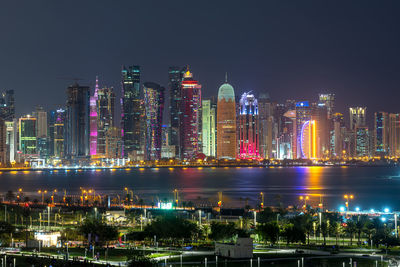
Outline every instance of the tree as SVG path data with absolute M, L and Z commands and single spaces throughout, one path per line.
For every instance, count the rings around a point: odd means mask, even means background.
M 328 233 L 328 225 L 326 221 L 322 221 L 324 222 L 321 222 L 320 228 L 322 236 L 323 236 L 324 241 L 323 245 L 324 244 L 325 247 L 326 243 L 326 237 Z
M 215 241 L 219 241 L 230 240 L 235 237 L 237 233 L 234 223 L 226 223 L 228 224 L 216 222 L 212 222 L 211 225 L 211 234 L 209 235 L 210 239 L 214 240 Z
M 278 224 L 276 223 L 278 222 L 268 222 L 270 223 L 263 224 L 259 224 L 256 229 L 256 232 L 261 236 L 263 240 L 268 241 L 269 241 L 273 244 L 274 244 L 278 241 L 280 229 Z
M 353 236 L 357 229 L 356 228 L 355 222 L 351 220 L 348 220 L 347 223 L 347 225 L 345 229 L 346 233 L 348 233 L 350 237 L 350 246 L 352 246 L 352 244 Z
M 150 259 L 146 256 L 144 251 L 131 249 L 128 253 L 128 267 L 149 267 L 154 266 L 154 261 Z
M 11 224 L 4 221 L 0 221 L 0 246 L 8 245 L 10 241 L 11 235 L 11 234 L 15 233 L 15 229 Z
M 8 191 L 7 192 L 5 198 L 10 202 L 14 201 L 16 197 L 14 193 L 12 193 L 14 192 L 10 190 Z
M 82 224 L 78 229 L 79 233 L 81 233 L 84 237 L 88 239 L 88 241 L 95 242 L 96 244 L 104 242 L 108 245 L 108 241 L 115 240 L 118 238 L 118 231 L 116 227 L 110 226 L 104 223 L 100 220 L 92 218 L 86 218 Z
M 282 235 L 286 239 L 288 246 L 290 242 L 291 243 L 295 243 L 298 242 L 305 243 L 306 239 L 305 233 L 304 230 L 300 226 L 292 224 L 293 223 L 289 223 L 285 225 Z
M 363 231 L 365 226 L 368 219 L 369 218 L 365 215 L 358 217 L 356 223 L 355 221 L 355 225 L 357 236 L 358 245 L 362 244 L 361 243 L 361 234 Z

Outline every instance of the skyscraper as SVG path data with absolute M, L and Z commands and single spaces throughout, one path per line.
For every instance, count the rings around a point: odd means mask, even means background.
M 215 129 L 216 121 L 216 109 L 211 100 L 210 99 L 206 100 L 202 100 L 202 151 L 206 156 L 211 157 L 216 157 L 216 127 Z
M 141 120 L 142 112 L 141 108 L 142 108 L 140 96 L 140 66 L 130 66 L 127 68 L 123 67 L 122 72 L 122 100 L 121 98 L 122 110 L 121 112 L 122 116 L 121 121 L 123 148 L 123 156 L 125 157 L 132 156 L 132 160 L 136 160 L 142 152 L 141 150 L 142 146 L 141 141 Z
M 169 135 L 170 140 L 169 141 L 169 145 L 175 147 L 175 153 L 176 157 L 180 158 L 180 143 L 179 145 L 180 135 L 179 131 L 180 123 L 180 114 L 181 90 L 182 88 L 181 83 L 183 78 L 184 70 L 180 67 L 169 67 L 168 74 L 169 82 L 168 84 L 170 96 L 170 104 L 169 108 L 170 112 L 170 120 L 171 128 L 170 126 L 171 131 Z
M 221 85 L 218 91 L 217 116 L 217 159 L 236 159 L 237 155 L 237 147 L 236 118 L 236 108 L 234 88 L 227 82 L 227 76 L 225 79 L 225 83 Z
M 352 108 L 353 107 L 349 108 L 350 116 L 350 130 L 354 131 L 356 127 L 363 127 L 367 126 L 366 123 L 366 107 L 356 107 Z
M 188 69 L 184 75 L 183 79 L 181 83 L 181 92 L 180 109 L 179 113 L 180 117 L 179 121 L 180 125 L 179 132 L 180 130 L 180 153 L 181 159 L 189 160 L 195 158 L 199 152 L 199 141 L 200 119 L 201 97 L 201 86 L 197 81 L 193 79 L 193 75 Z
M 36 123 L 37 119 L 36 118 L 29 115 L 19 118 L 19 150 L 23 159 L 27 159 L 31 157 L 36 157 L 37 155 L 37 138 Z
M 319 103 L 323 103 L 327 109 L 327 115 L 329 119 L 331 118 L 334 112 L 335 104 L 335 94 L 329 93 L 327 94 L 319 94 Z
M 16 161 L 16 153 L 18 149 L 17 145 L 18 145 L 17 139 L 18 135 L 18 123 L 16 119 L 14 119 L 10 121 L 5 121 L 6 125 L 6 134 L 7 156 L 7 161 L 12 163 Z
M 304 158 L 306 157 L 302 151 L 301 147 L 302 143 L 302 134 L 303 128 L 306 124 L 307 122 L 311 121 L 312 110 L 310 105 L 308 101 L 303 101 L 301 102 L 297 102 L 295 107 L 296 115 L 295 125 L 296 141 L 294 144 L 294 150 L 296 157 L 294 158 Z
M 90 102 L 90 89 L 86 86 L 81 86 L 76 83 L 73 85 L 68 87 L 67 91 L 67 95 L 65 129 L 65 156 L 70 159 L 75 159 L 84 158 L 89 156 L 90 148 L 89 135 L 90 137 L 90 118 L 89 114 L 90 108 L 89 104 Z
M 259 150 L 259 121 L 258 104 L 257 100 L 254 95 L 249 92 L 244 92 L 241 97 L 239 104 L 239 137 L 238 135 L 239 143 L 239 158 L 244 159 L 256 159 L 260 157 Z
M 143 86 L 144 92 L 144 101 L 146 121 L 146 137 L 145 156 L 146 160 L 157 160 L 161 159 L 162 139 L 162 126 L 164 107 L 164 103 L 165 99 L 164 94 L 165 88 L 155 83 L 150 82 L 146 82 Z
M 389 114 L 389 155 L 392 157 L 400 157 L 400 114 Z
M 37 120 L 37 127 L 36 125 L 37 137 L 40 138 L 46 138 L 48 135 L 48 129 L 47 112 L 41 106 L 37 106 L 34 112 L 33 111 L 33 115 Z
M 384 156 L 388 154 L 389 142 L 389 120 L 388 113 L 386 112 L 375 112 L 374 115 L 375 120 L 374 121 L 374 132 L 373 136 L 374 140 L 374 155 L 379 156 Z
M 343 153 L 343 132 L 342 128 L 345 126 L 344 123 L 344 119 L 343 114 L 339 113 L 335 113 L 331 115 L 333 125 L 330 136 L 331 144 L 331 156 L 341 158 Z
M 4 119 L 0 118 L 0 161 L 1 167 L 5 167 L 7 163 L 9 163 L 8 157 L 7 154 L 7 141 L 6 134 L 7 136 L 6 124 Z
M 362 126 L 358 126 L 355 130 L 356 143 L 355 148 L 355 156 L 358 157 L 365 157 L 369 156 L 369 134 L 368 127 Z
M 107 154 L 106 149 L 106 137 L 107 133 L 110 128 L 114 127 L 115 100 L 115 94 L 112 87 L 103 87 L 102 89 L 98 89 L 97 104 L 97 156 L 104 156 Z
M 260 132 L 260 153 L 261 157 L 265 158 L 269 158 L 273 157 L 273 141 L 275 141 L 273 137 L 274 131 L 273 132 L 274 124 L 274 118 L 273 114 L 274 110 L 274 106 L 271 101 L 268 93 L 261 93 L 258 100 L 259 115 L 260 125 L 259 124 Z
M 64 157 L 64 136 L 65 128 L 66 120 L 65 122 L 66 116 L 66 112 L 65 110 L 60 108 L 56 110 L 55 116 L 54 129 L 54 157 L 55 157 L 60 159 Z
M 94 92 L 92 96 L 90 96 L 90 135 L 89 139 L 90 145 L 90 156 L 95 156 L 97 153 L 97 138 L 98 134 L 97 129 L 97 119 L 98 121 L 97 114 L 97 108 L 98 88 L 99 90 L 98 82 L 98 78 L 96 75 L 96 81 L 95 88 Z
M 11 121 L 15 118 L 15 114 L 14 95 L 14 90 L 7 90 L 1 94 L 0 101 L 0 118 L 1 118 L 7 121 Z

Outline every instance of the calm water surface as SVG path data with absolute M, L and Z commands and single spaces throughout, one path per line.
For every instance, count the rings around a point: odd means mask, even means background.
M 265 192 L 265 205 L 274 205 L 281 200 L 286 205 L 299 205 L 299 195 L 310 195 L 310 203 L 317 204 L 322 194 L 324 204 L 330 208 L 337 208 L 344 203 L 343 194 L 352 193 L 356 198 L 349 204 L 354 207 L 358 206 L 362 209 L 382 209 L 386 206 L 400 211 L 400 168 L 396 167 L 298 167 L 276 168 L 243 168 L 204 168 L 170 169 L 166 168 L 140 169 L 67 171 L 32 171 L 4 172 L 0 174 L 0 192 L 11 190 L 16 191 L 21 187 L 33 196 L 40 198 L 35 192 L 39 189 L 57 190 L 67 190 L 68 194 L 78 193 L 80 187 L 87 188 L 93 188 L 98 192 L 110 194 L 122 194 L 124 186 L 134 190 L 134 194 L 148 201 L 154 201 L 155 196 L 161 199 L 173 197 L 172 191 L 176 188 L 180 191 L 180 197 L 187 201 L 201 198 L 210 200 L 215 203 L 219 191 L 223 191 L 225 206 L 239 206 L 244 202 L 239 199 L 248 198 L 251 205 L 258 202 L 259 192 Z

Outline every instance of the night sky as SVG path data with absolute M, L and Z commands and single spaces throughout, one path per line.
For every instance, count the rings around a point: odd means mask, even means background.
M 274 101 L 282 102 L 286 99 L 316 100 L 318 92 L 331 92 L 336 94 L 338 111 L 344 112 L 347 120 L 349 105 L 366 105 L 370 116 L 376 111 L 400 112 L 400 1 L 298 1 L 220 1 L 155 1 L 145 0 L 75 1 L 5 0 L 0 2 L 0 89 L 14 89 L 16 93 L 16 105 L 18 115 L 31 112 L 36 104 L 43 105 L 47 110 L 65 104 L 65 88 L 72 83 L 72 78 L 82 78 L 81 84 L 93 86 L 96 74 L 100 76 L 100 85 L 111 85 L 120 96 L 120 71 L 122 65 L 140 65 L 142 69 L 142 82 L 151 81 L 167 86 L 167 70 L 170 65 L 189 65 L 195 76 L 203 86 L 203 96 L 216 95 L 227 71 L 236 94 L 251 90 L 257 94 L 264 91 L 268 92 Z

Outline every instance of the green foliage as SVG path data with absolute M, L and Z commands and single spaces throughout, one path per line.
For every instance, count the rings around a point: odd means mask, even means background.
M 15 233 L 15 228 L 10 224 L 4 221 L 0 221 L 0 245 L 2 246 L 6 246 L 10 243 L 11 235 L 11 234 Z
M 275 222 L 268 222 L 270 223 L 260 224 L 258 225 L 256 229 L 256 232 L 260 235 L 263 240 L 271 242 L 273 244 L 274 244 L 278 241 L 280 229 L 278 224 Z
M 144 252 L 144 251 L 137 250 L 131 249 L 133 250 L 129 250 L 128 255 L 128 267 L 148 267 L 155 266 L 156 263 L 152 260 L 148 258 Z
M 219 241 L 230 240 L 237 236 L 238 234 L 238 229 L 236 229 L 234 223 L 226 223 L 228 224 L 216 222 L 212 222 L 211 225 L 211 233 L 209 236 L 209 238 L 215 241 Z
M 94 241 L 96 236 L 97 236 L 98 240 L 99 243 L 108 241 L 115 240 L 118 238 L 118 231 L 116 227 L 112 226 L 110 226 L 99 220 L 98 219 L 86 218 L 83 223 L 78 229 L 79 233 L 83 235 L 87 240 L 90 233 L 92 241 L 93 242 Z
M 160 217 L 154 221 L 149 225 L 146 226 L 144 230 L 144 236 L 148 238 L 152 238 L 155 236 L 159 239 L 189 239 L 199 234 L 199 230 L 196 224 L 189 221 L 181 218 L 168 215 L 166 216 Z
M 287 244 L 292 243 L 299 243 L 297 242 L 305 243 L 306 239 L 306 237 L 304 229 L 299 225 L 295 225 L 291 223 L 287 224 L 286 224 L 283 230 L 282 235 L 285 239 L 287 243 Z

